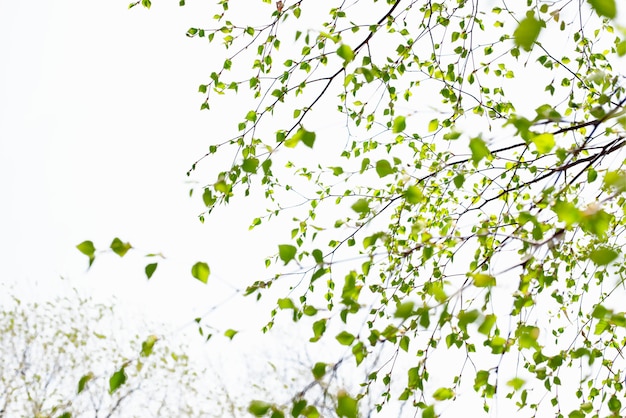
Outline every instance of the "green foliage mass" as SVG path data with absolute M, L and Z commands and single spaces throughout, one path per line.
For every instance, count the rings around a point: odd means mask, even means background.
M 626 201 L 624 79 L 625 32 L 613 21 L 620 11 L 614 0 L 485 2 L 454 0 L 416 2 L 409 0 L 368 0 L 318 2 L 286 1 L 283 7 L 254 2 L 255 13 L 245 13 L 238 4 L 220 0 L 214 20 L 188 30 L 186 35 L 209 42 L 215 54 L 225 55 L 198 88 L 205 98 L 200 108 L 212 111 L 225 95 L 240 95 L 250 108 L 237 109 L 232 136 L 207 145 L 207 154 L 194 163 L 188 174 L 210 161 L 234 161 L 230 166 L 206 179 L 200 194 L 206 207 L 202 220 L 237 196 L 263 196 L 267 205 L 251 225 L 293 222 L 292 234 L 267 258 L 276 275 L 249 284 L 246 294 L 276 298 L 278 308 L 293 310 L 293 319 L 309 329 L 311 345 L 337 346 L 342 354 L 333 365 L 313 357 L 311 385 L 291 392 L 289 403 L 254 401 L 249 410 L 254 416 L 320 416 L 307 395 L 317 385 L 328 388 L 345 367 L 353 385 L 332 394 L 333 414 L 346 417 L 403 407 L 412 416 L 433 417 L 448 411 L 460 395 L 478 400 L 474 417 L 503 405 L 527 416 L 623 416 L 626 327 L 624 308 Z M 206 283 L 209 266 L 194 265 L 194 277 Z M 268 290 L 274 282 L 289 285 L 289 295 Z M 78 248 L 93 261 L 94 247 L 84 242 Z M 127 249 L 116 242 L 113 250 L 121 256 Z M 328 123 L 343 127 L 328 135 Z

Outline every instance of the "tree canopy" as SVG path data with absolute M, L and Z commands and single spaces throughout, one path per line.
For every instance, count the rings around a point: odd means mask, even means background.
M 624 57 L 626 50 L 626 31 L 618 25 L 616 0 L 505 2 L 384 0 L 259 2 L 242 4 L 220 0 L 212 22 L 199 20 L 187 32 L 219 59 L 198 88 L 205 98 L 200 105 L 224 125 L 234 119 L 231 138 L 213 138 L 186 174 L 204 185 L 191 191 L 207 206 L 199 219 L 206 222 L 225 205 L 253 205 L 259 209 L 249 228 L 290 228 L 278 247 L 268 249 L 265 278 L 251 282 L 244 292 L 250 297 L 276 300 L 265 330 L 269 331 L 284 310 L 308 333 L 309 345 L 325 347 L 311 363 L 311 384 L 290 393 L 289 403 L 255 399 L 248 409 L 254 416 L 320 416 L 310 392 L 327 399 L 337 417 L 354 417 L 368 413 L 430 417 L 518 410 L 525 416 L 623 416 L 626 318 L 623 306 L 625 269 L 623 254 L 626 209 Z M 210 286 L 210 259 L 194 264 L 191 275 Z M 117 239 L 110 248 L 121 256 L 132 247 Z M 78 246 L 92 261 L 96 250 L 88 240 Z M 329 390 L 341 375 L 347 383 L 345 389 Z M 149 279 L 156 270 L 155 262 L 145 268 Z M 150 0 L 130 4 L 151 7 Z

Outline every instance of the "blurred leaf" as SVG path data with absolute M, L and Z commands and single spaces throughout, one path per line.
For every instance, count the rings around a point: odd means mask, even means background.
M 337 55 L 343 59 L 344 59 L 344 66 L 348 64 L 349 62 L 353 61 L 355 56 L 354 52 L 351 47 L 345 44 L 341 44 L 337 50 Z
M 297 252 L 297 248 L 295 246 L 288 244 L 282 244 L 280 245 L 279 246 L 279 257 L 284 263 L 286 265 L 292 260 L 295 258 Z
M 158 265 L 158 263 L 152 263 L 145 266 L 145 273 L 148 279 L 150 279 L 156 270 Z
M 339 417 L 353 418 L 357 418 L 358 410 L 358 405 L 357 400 L 351 397 L 344 391 L 339 391 L 337 397 L 337 407 L 336 412 Z
M 610 19 L 614 19 L 617 14 L 617 9 L 615 0 L 587 0 L 588 2 L 597 14 L 602 17 L 606 17 Z
M 148 357 L 153 351 L 154 344 L 158 341 L 158 337 L 155 335 L 151 335 L 147 337 L 147 339 L 143 342 L 142 343 L 141 356 L 146 357 Z
M 265 415 L 269 410 L 271 408 L 271 404 L 258 400 L 253 400 L 250 404 L 248 408 L 248 412 L 257 417 L 261 417 Z
M 207 263 L 203 262 L 198 262 L 193 265 L 191 272 L 192 276 L 203 283 L 207 283 L 210 273 L 210 269 Z
M 370 211 L 368 201 L 365 199 L 360 199 L 351 206 L 351 207 L 354 211 L 360 214 L 364 214 Z
M 479 137 L 475 137 L 470 140 L 469 146 L 472 154 L 472 161 L 476 167 L 480 161 L 484 158 L 489 157 L 491 154 L 483 139 Z
M 224 332 L 225 337 L 230 338 L 228 339 L 232 340 L 234 336 L 239 332 L 233 329 L 229 329 Z
M 91 373 L 86 374 L 81 377 L 79 381 L 78 386 L 77 394 L 80 394 L 85 389 L 88 382 L 92 380 L 94 377 L 93 373 L 89 372 Z
M 77 249 L 82 253 L 88 256 L 89 258 L 89 268 L 93 263 L 95 259 L 95 248 L 92 241 L 84 241 L 76 246 Z
M 546 154 L 550 152 L 555 146 L 555 142 L 553 134 L 549 133 L 545 133 L 532 137 L 532 141 L 535 145 L 540 155 Z
M 543 25 L 541 21 L 537 20 L 532 13 L 519 22 L 518 28 L 514 32 L 514 40 L 516 45 L 521 47 L 525 50 L 529 52 L 539 35 Z
M 119 389 L 127 380 L 127 376 L 125 372 L 125 368 L 123 365 L 119 370 L 114 373 L 109 380 L 109 393 L 113 393 Z
M 354 335 L 346 331 L 341 331 L 336 337 L 337 341 L 342 345 L 348 346 L 352 344 L 352 343 L 355 339 Z
M 394 133 L 399 133 L 405 130 L 406 128 L 406 121 L 405 116 L 398 116 L 393 120 L 392 131 Z
M 618 253 L 610 248 L 604 247 L 600 247 L 593 250 L 590 254 L 590 259 L 597 265 L 608 265 L 618 257 Z
M 111 250 L 119 256 L 122 257 L 132 248 L 131 244 L 127 242 L 126 243 L 122 242 L 118 237 L 114 238 L 110 246 Z
M 376 171 L 379 177 L 381 177 L 381 178 L 394 173 L 395 170 L 387 160 L 384 159 L 382 160 L 377 161 L 376 166 Z

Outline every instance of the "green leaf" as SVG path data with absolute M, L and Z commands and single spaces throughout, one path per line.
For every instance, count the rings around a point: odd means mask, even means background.
M 152 263 L 145 266 L 145 273 L 148 279 L 150 279 L 156 270 L 158 265 L 158 263 Z
M 336 412 L 339 417 L 353 418 L 357 418 L 358 410 L 358 404 L 357 400 L 352 398 L 344 391 L 340 391 L 337 395 L 337 405 Z
M 131 244 L 127 242 L 126 243 L 122 242 L 119 238 L 114 238 L 110 246 L 111 250 L 119 256 L 122 257 L 132 248 Z
M 279 300 L 278 298 L 277 304 L 280 309 L 294 309 L 296 308 L 293 302 L 290 298 L 280 298 Z
M 409 186 L 405 191 L 404 196 L 407 202 L 412 204 L 416 204 L 421 202 L 423 199 L 423 195 L 420 189 L 416 186 Z
M 475 137 L 470 140 L 469 145 L 472 155 L 472 161 L 476 167 L 480 161 L 484 158 L 492 156 L 490 152 L 484 141 L 479 137 Z
M 87 240 L 77 245 L 76 248 L 82 253 L 88 256 L 89 258 L 89 266 L 90 268 L 93 263 L 95 259 L 95 248 L 92 241 Z
M 610 19 L 614 19 L 617 14 L 617 9 L 615 0 L 587 0 L 596 13 L 601 17 L 606 17 Z
M 451 399 L 454 397 L 454 392 L 452 389 L 448 388 L 441 387 L 436 390 L 433 394 L 433 398 L 436 400 L 441 401 Z
M 191 269 L 191 273 L 193 277 L 205 284 L 207 283 L 210 273 L 210 269 L 207 263 L 203 262 L 196 262 Z
M 251 122 L 256 122 L 257 118 L 257 112 L 253 110 L 250 110 L 246 115 L 245 119 Z
M 279 257 L 284 263 L 286 265 L 292 260 L 294 259 L 297 252 L 297 248 L 295 246 L 288 244 L 282 244 L 280 245 L 279 246 Z
M 155 335 L 151 335 L 146 338 L 146 340 L 142 342 L 141 356 L 146 357 L 147 357 L 152 354 L 154 345 L 158 340 L 158 337 Z
M 589 258 L 597 265 L 608 265 L 617 258 L 619 254 L 615 251 L 607 247 L 599 247 L 591 252 Z
M 398 302 L 396 306 L 396 311 L 394 315 L 395 317 L 405 319 L 411 316 L 416 315 L 416 313 L 414 310 L 414 302 L 410 301 L 402 303 Z
M 91 373 L 86 374 L 81 377 L 79 381 L 78 386 L 77 394 L 79 394 L 84 391 L 85 388 L 89 381 L 91 381 L 94 377 L 93 373 L 89 372 Z
M 321 379 L 326 373 L 326 370 L 328 365 L 326 363 L 318 362 L 317 362 L 312 369 L 313 377 L 317 380 Z
M 350 62 L 354 60 L 355 56 L 354 52 L 351 47 L 347 45 L 342 43 L 337 50 L 337 55 L 343 59 L 344 59 L 344 63 L 343 64 L 344 66 L 348 64 Z
M 399 133 L 405 130 L 406 128 L 406 123 L 405 116 L 398 116 L 393 120 L 392 131 L 394 133 Z
M 367 213 L 370 211 L 369 204 L 368 200 L 362 198 L 362 199 L 357 200 L 351 207 L 354 211 L 362 215 Z
M 439 122 L 438 119 L 434 119 L 430 121 L 428 125 L 428 132 L 433 132 L 437 130 L 439 126 Z
M 270 410 L 271 406 L 271 404 L 258 400 L 254 400 L 252 401 L 251 401 L 248 408 L 248 412 L 257 417 L 261 417 L 265 415 Z
M 429 405 L 423 410 L 422 414 L 422 418 L 436 418 L 435 410 L 433 405 Z
M 550 133 L 545 133 L 532 137 L 532 141 L 535 145 L 540 155 L 546 154 L 550 152 L 554 148 L 555 144 L 554 135 Z
M 109 380 L 109 393 L 113 393 L 119 389 L 127 380 L 127 376 L 125 372 L 125 368 L 123 365 L 119 370 L 114 373 Z
M 478 273 L 472 275 L 474 285 L 477 287 L 490 287 L 495 285 L 496 281 L 495 277 L 487 274 Z
M 310 339 L 310 342 L 315 342 L 319 340 L 323 335 L 326 330 L 326 325 L 327 319 L 323 318 L 313 323 L 313 327 L 312 325 L 314 335 L 315 336 Z
M 337 341 L 342 345 L 348 346 L 352 344 L 355 339 L 355 336 L 350 333 L 346 331 L 341 331 L 336 337 Z
M 151 0 L 141 0 L 141 2 L 142 6 L 148 9 L 150 9 L 151 5 Z
M 381 177 L 381 178 L 394 173 L 394 169 L 388 161 L 384 159 L 377 161 L 376 166 L 376 171 L 379 177 Z
M 248 173 L 256 173 L 259 165 L 259 160 L 256 158 L 249 158 L 244 160 L 242 164 L 242 170 Z
M 524 386 L 525 382 L 525 380 L 518 377 L 515 377 L 507 382 L 507 385 L 511 387 L 515 390 L 519 390 L 520 389 Z
M 454 183 L 457 188 L 461 188 L 463 185 L 465 181 L 465 178 L 463 174 L 459 174 L 455 176 L 453 180 Z
M 300 142 L 304 143 L 308 147 L 312 149 L 316 138 L 315 132 L 308 131 L 304 128 L 300 128 L 293 136 L 285 141 L 284 145 L 289 148 L 293 148 Z
M 535 18 L 531 12 L 527 17 L 522 20 L 519 24 L 513 35 L 514 39 L 516 45 L 522 47 L 524 50 L 529 51 L 534 43 L 537 39 L 543 26 L 543 23 Z
M 232 340 L 234 336 L 239 332 L 233 329 L 228 329 L 224 332 L 224 336 Z

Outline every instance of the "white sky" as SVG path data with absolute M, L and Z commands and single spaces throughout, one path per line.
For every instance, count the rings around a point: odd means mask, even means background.
M 244 225 L 226 221 L 199 223 L 196 216 L 202 210 L 200 198 L 189 199 L 185 173 L 194 159 L 203 154 L 211 137 L 220 133 L 208 113 L 198 111 L 202 98 L 196 87 L 206 79 L 210 60 L 202 41 L 188 39 L 184 34 L 191 25 L 208 22 L 200 5 L 179 8 L 177 2 L 161 1 L 148 11 L 140 7 L 127 11 L 128 1 L 105 2 L 65 0 L 53 2 L 0 2 L 0 181 L 2 197 L 0 208 L 0 282 L 25 284 L 29 291 L 44 293 L 59 287 L 59 275 L 69 279 L 74 286 L 91 288 L 96 294 L 114 293 L 121 301 L 171 307 L 173 311 L 188 310 L 194 297 L 211 305 L 211 292 L 192 278 L 188 270 L 195 261 L 208 261 L 213 270 L 212 281 L 224 276 L 226 267 L 239 274 L 245 266 L 235 240 L 247 228 L 250 217 L 243 218 Z M 119 261 L 113 253 L 97 258 L 91 272 L 85 276 L 86 259 L 74 246 L 86 239 L 93 240 L 97 248 L 105 249 L 116 235 L 139 249 Z M 169 259 L 161 264 L 147 287 L 142 267 L 150 261 L 139 256 L 149 252 L 162 252 Z M 214 253 L 232 246 L 232 259 L 222 250 L 220 262 L 214 262 Z

